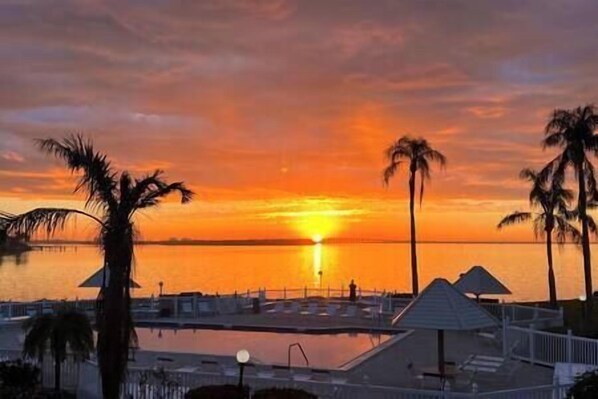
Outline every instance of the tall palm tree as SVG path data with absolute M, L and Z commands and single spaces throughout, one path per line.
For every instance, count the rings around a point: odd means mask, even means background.
M 418 295 L 419 291 L 418 278 L 416 244 L 415 205 L 415 198 L 416 176 L 419 172 L 420 178 L 420 191 L 419 195 L 420 207 L 423 200 L 424 190 L 424 181 L 431 179 L 430 170 L 430 162 L 436 162 L 443 167 L 446 165 L 446 157 L 438 151 L 433 149 L 425 139 L 421 138 L 414 139 L 408 136 L 403 136 L 388 147 L 385 152 L 386 158 L 389 163 L 383 172 L 383 178 L 385 185 L 389 184 L 390 180 L 395 174 L 402 162 L 408 164 L 409 172 L 409 188 L 410 200 L 409 204 L 410 214 L 410 230 L 412 285 L 413 295 Z
M 550 306 L 557 308 L 557 297 L 556 282 L 553 267 L 552 242 L 553 232 L 556 228 L 557 243 L 562 244 L 569 238 L 579 244 L 581 236 L 577 228 L 569 222 L 575 218 L 575 214 L 569 211 L 567 207 L 573 199 L 572 191 L 564 188 L 559 180 L 554 180 L 549 184 L 540 173 L 531 169 L 523 169 L 520 173 L 520 178 L 530 182 L 532 186 L 529 196 L 529 200 L 532 211 L 537 209 L 539 212 L 524 212 L 516 211 L 504 217 L 497 226 L 499 229 L 515 224 L 532 221 L 536 238 L 545 238 L 548 269 L 548 282 Z
M 66 359 L 68 349 L 76 359 L 82 360 L 87 359 L 94 348 L 93 334 L 90 322 L 85 314 L 73 310 L 63 309 L 54 314 L 36 316 L 27 320 L 22 327 L 27 331 L 23 347 L 23 354 L 30 358 L 37 358 L 42 362 L 48 348 L 54 360 L 55 381 L 54 385 L 56 393 L 60 396 L 61 365 Z
M 125 377 L 128 354 L 133 328 L 130 310 L 131 299 L 129 283 L 134 255 L 135 215 L 139 212 L 159 205 L 166 196 L 175 192 L 180 194 L 182 204 L 192 200 L 193 194 L 182 182 L 166 183 L 163 178 L 163 172 L 159 170 L 135 180 L 127 171 L 116 172 L 105 155 L 95 150 L 91 142 L 76 134 L 60 141 L 49 139 L 36 141 L 42 150 L 62 160 L 71 171 L 80 175 L 74 192 L 86 192 L 86 210 L 73 209 L 37 208 L 20 215 L 3 214 L 1 224 L 10 232 L 30 234 L 39 229 L 45 229 L 49 234 L 64 228 L 67 221 L 76 216 L 87 218 L 95 222 L 99 229 L 98 242 L 104 254 L 104 268 L 110 271 L 107 285 L 100 290 L 98 300 L 102 300 L 103 306 L 98 307 L 97 321 L 98 335 L 97 349 L 104 398 L 118 399 L 120 386 Z
M 597 196 L 596 189 L 596 182 L 593 165 L 588 155 L 598 156 L 598 136 L 596 131 L 598 124 L 598 114 L 594 105 L 588 105 L 570 110 L 557 109 L 553 113 L 545 129 L 544 148 L 551 147 L 558 147 L 563 151 L 547 165 L 543 173 L 545 176 L 553 173 L 553 179 L 564 181 L 566 170 L 571 166 L 578 184 L 578 197 L 577 210 L 582 229 L 582 245 L 585 286 L 585 291 L 589 306 L 592 306 L 592 276 L 588 213 L 587 215 L 588 202 Z

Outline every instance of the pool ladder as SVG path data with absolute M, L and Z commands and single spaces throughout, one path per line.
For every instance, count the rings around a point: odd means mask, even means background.
M 292 348 L 296 346 L 297 347 L 300 349 L 302 355 L 306 362 L 306 365 L 309 366 L 309 361 L 300 343 L 296 342 L 297 343 L 290 344 L 288 348 L 288 366 L 290 369 L 291 365 L 291 360 Z

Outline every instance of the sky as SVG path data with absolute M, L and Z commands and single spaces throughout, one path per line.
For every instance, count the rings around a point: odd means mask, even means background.
M 173 199 L 159 208 L 140 215 L 138 223 L 143 239 L 195 238 L 206 239 L 339 237 L 409 239 L 407 175 L 403 169 L 386 188 L 380 174 L 385 165 L 384 149 L 401 135 L 422 136 L 449 158 L 446 170 L 434 169 L 421 208 L 417 208 L 418 237 L 422 240 L 492 241 L 533 240 L 531 225 L 498 232 L 495 225 L 508 211 L 527 209 L 526 184 L 516 177 L 522 167 L 540 167 L 555 154 L 541 149 L 543 129 L 551 110 L 598 102 L 598 5 L 594 0 L 516 1 L 333 1 L 254 0 L 182 1 L 148 0 L 122 1 L 0 0 L 0 210 L 17 213 L 39 206 L 84 207 L 81 197 L 73 194 L 74 180 L 59 162 L 39 152 L 32 143 L 35 138 L 83 133 L 111 158 L 115 167 L 140 175 L 159 167 L 171 181 L 184 180 L 197 194 L 192 204 L 182 206 Z M 92 237 L 94 229 L 80 220 L 62 236 L 69 238 Z

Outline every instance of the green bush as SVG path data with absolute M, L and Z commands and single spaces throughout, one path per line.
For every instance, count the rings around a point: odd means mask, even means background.
M 251 398 L 256 399 L 317 399 L 317 396 L 303 390 L 288 388 L 269 388 L 256 391 Z
M 241 389 L 236 385 L 215 385 L 211 386 L 204 386 L 192 389 L 185 394 L 185 399 L 244 399 L 248 397 L 248 388 Z
M 0 362 L 0 398 L 14 398 L 16 399 L 33 397 L 39 389 L 39 383 L 40 371 L 37 367 L 27 363 L 23 363 L 20 359 L 15 361 L 10 361 Z
M 575 384 L 571 387 L 567 393 L 567 398 L 572 399 L 591 399 L 598 398 L 598 371 L 590 371 L 592 372 L 587 372 L 577 377 L 576 376 Z

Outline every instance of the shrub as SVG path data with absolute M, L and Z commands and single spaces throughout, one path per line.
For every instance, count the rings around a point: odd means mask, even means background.
M 192 389 L 185 394 L 185 399 L 243 399 L 248 398 L 248 387 L 241 389 L 236 385 L 228 385 L 220 385 L 204 386 Z
M 592 372 L 587 372 L 577 377 L 574 384 L 567 393 L 567 398 L 574 399 L 592 399 L 598 397 L 598 371 L 590 371 Z
M 317 396 L 303 390 L 288 388 L 269 388 L 256 391 L 251 398 L 256 399 L 317 399 Z
M 40 371 L 37 367 L 27 363 L 23 363 L 20 359 L 15 361 L 10 361 L 0 362 L 0 397 L 13 398 L 17 399 L 22 398 L 30 398 L 34 396 L 39 387 L 39 381 Z

